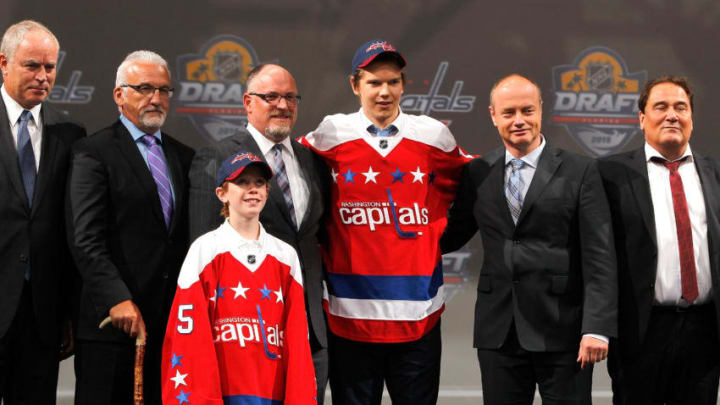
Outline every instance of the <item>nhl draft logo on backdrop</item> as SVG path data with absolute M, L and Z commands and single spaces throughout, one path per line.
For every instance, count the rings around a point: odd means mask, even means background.
M 571 65 L 554 66 L 552 70 L 553 78 L 554 104 L 552 110 L 552 123 L 565 127 L 572 138 L 582 146 L 586 151 L 595 156 L 602 156 L 617 152 L 639 131 L 637 103 L 641 87 L 647 78 L 646 71 L 630 73 L 625 62 L 619 54 L 609 48 L 598 46 L 586 49 L 579 54 Z
M 181 55 L 177 58 L 179 93 L 175 111 L 180 114 L 188 116 L 200 133 L 210 141 L 219 141 L 233 134 L 247 123 L 247 116 L 243 104 L 243 96 L 247 75 L 252 68 L 261 63 L 253 47 L 242 38 L 231 35 L 222 35 L 213 38 L 204 45 L 198 53 Z

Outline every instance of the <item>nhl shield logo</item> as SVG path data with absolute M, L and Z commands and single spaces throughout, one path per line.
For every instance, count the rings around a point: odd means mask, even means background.
M 613 50 L 605 47 L 597 46 L 582 51 L 575 59 L 573 64 L 553 67 L 553 81 L 554 101 L 551 122 L 565 127 L 571 137 L 593 156 L 604 156 L 621 150 L 639 130 L 637 103 L 641 87 L 647 78 L 646 71 L 630 73 L 623 58 Z
M 243 97 L 247 75 L 251 69 L 261 63 L 253 47 L 242 38 L 232 35 L 220 35 L 209 40 L 198 53 L 181 55 L 177 59 L 179 94 L 176 104 L 176 112 L 189 118 L 200 133 L 208 140 L 215 142 L 234 134 L 247 123 L 247 116 L 243 104 Z

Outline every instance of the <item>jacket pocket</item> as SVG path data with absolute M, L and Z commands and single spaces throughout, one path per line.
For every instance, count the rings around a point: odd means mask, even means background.
M 568 280 L 568 275 L 554 275 L 551 279 L 551 293 L 559 295 L 563 294 L 566 292 Z

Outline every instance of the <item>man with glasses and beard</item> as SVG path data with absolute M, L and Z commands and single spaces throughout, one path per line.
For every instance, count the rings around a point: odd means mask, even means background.
M 166 60 L 152 51 L 137 51 L 128 55 L 118 68 L 113 95 L 121 116 L 114 124 L 75 144 L 69 186 L 71 214 L 70 241 L 82 281 L 75 370 L 77 379 L 76 404 L 131 404 L 134 366 L 134 338 L 143 326 L 148 331 L 144 368 L 145 403 L 161 403 L 160 358 L 165 329 L 180 267 L 188 248 L 187 205 L 187 176 L 193 155 L 193 150 L 161 131 L 173 92 Z M 113 327 L 97 328 L 101 321 L 109 315 Z
M 193 240 L 205 233 L 215 229 L 224 221 L 220 214 L 222 206 L 215 193 L 217 171 L 224 160 L 238 151 L 248 151 L 259 156 L 272 167 L 274 175 L 270 182 L 268 201 L 260 215 L 260 220 L 267 232 L 292 246 L 297 252 L 300 259 L 308 319 L 310 345 L 315 371 L 318 395 L 317 402 L 322 405 L 327 382 L 328 368 L 326 325 L 322 307 L 322 265 L 318 239 L 319 223 L 324 211 L 324 199 L 328 182 L 327 170 L 321 161 L 309 150 L 290 138 L 300 100 L 294 78 L 287 70 L 277 64 L 262 64 L 254 68 L 248 73 L 243 103 L 247 112 L 248 124 L 246 128 L 214 145 L 198 150 L 192 164 L 190 175 L 190 235 Z

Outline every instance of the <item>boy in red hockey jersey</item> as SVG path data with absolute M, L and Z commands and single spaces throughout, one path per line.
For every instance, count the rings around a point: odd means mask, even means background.
M 328 294 L 325 304 L 329 328 L 330 383 L 334 405 L 361 404 L 380 405 L 384 382 L 394 403 L 420 405 L 436 403 L 439 383 L 441 343 L 439 319 L 444 308 L 442 264 L 438 241 L 446 224 L 447 209 L 453 200 L 462 167 L 469 159 L 459 148 L 448 128 L 434 118 L 404 114 L 399 107 L 405 80 L 404 72 L 405 60 L 393 45 L 380 39 L 370 41 L 359 48 L 352 61 L 350 84 L 361 105 L 360 111 L 350 114 L 337 114 L 325 117 L 317 129 L 303 138 L 302 142 L 325 160 L 333 176 L 327 228 L 329 241 L 324 247 Z
M 272 172 L 267 164 L 251 153 L 241 152 L 229 157 L 218 170 L 216 194 L 223 203 L 222 213 L 228 220 L 218 228 L 200 237 L 192 244 L 182 268 L 164 342 L 162 366 L 163 404 L 188 404 L 314 404 L 316 395 L 313 365 L 310 352 L 300 269 L 296 252 L 289 245 L 266 233 L 259 221 L 259 215 L 265 204 Z

